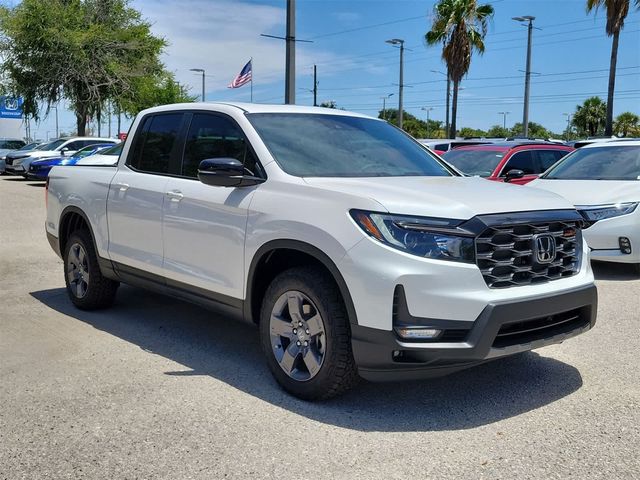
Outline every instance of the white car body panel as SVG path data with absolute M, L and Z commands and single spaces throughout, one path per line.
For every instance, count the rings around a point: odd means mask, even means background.
M 98 153 L 89 156 L 81 159 L 75 165 L 106 165 L 115 166 L 118 162 L 118 155 L 106 155 Z

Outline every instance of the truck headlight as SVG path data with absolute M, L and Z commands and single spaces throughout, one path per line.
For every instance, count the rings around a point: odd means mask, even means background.
M 581 215 L 587 220 L 592 222 L 624 215 L 634 212 L 639 202 L 628 202 L 614 205 L 604 206 L 600 207 L 580 206 L 576 207 Z
M 370 236 L 384 244 L 417 256 L 441 260 L 446 260 L 469 263 L 475 263 L 475 245 L 473 235 L 465 235 L 455 229 L 463 221 L 446 219 L 406 216 L 396 215 L 358 210 L 351 210 L 350 214 L 361 229 Z

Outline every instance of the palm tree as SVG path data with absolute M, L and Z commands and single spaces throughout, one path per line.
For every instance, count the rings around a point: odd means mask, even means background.
M 614 133 L 618 136 L 625 137 L 630 136 L 634 136 L 640 133 L 640 117 L 632 112 L 624 112 L 616 117 L 614 124 Z
M 607 106 L 599 97 L 590 97 L 581 105 L 577 105 L 572 122 L 577 129 L 579 135 L 596 136 L 601 130 L 605 123 L 606 118 Z
M 460 82 L 469 70 L 472 54 L 474 50 L 481 54 L 485 51 L 484 38 L 487 32 L 488 22 L 493 15 L 494 9 L 490 4 L 478 5 L 476 0 L 440 0 L 434 7 L 434 17 L 430 32 L 426 33 L 425 38 L 428 45 L 443 43 L 442 57 L 447 66 L 447 72 L 453 85 L 452 113 L 449 137 L 455 139 L 458 92 Z
M 624 21 L 629 11 L 631 0 L 587 0 L 587 12 L 596 11 L 603 5 L 606 10 L 607 17 L 606 30 L 607 35 L 613 37 L 610 61 L 610 67 L 608 89 L 605 136 L 611 136 L 613 131 L 613 109 L 617 56 L 619 40 L 619 35 L 624 25 Z M 640 9 L 640 0 L 634 0 L 636 7 Z

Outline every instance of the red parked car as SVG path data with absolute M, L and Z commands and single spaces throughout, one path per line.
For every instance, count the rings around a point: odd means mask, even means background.
M 514 141 L 498 143 L 457 147 L 443 154 L 444 159 L 462 172 L 472 176 L 480 176 L 491 180 L 508 182 L 516 184 L 526 184 L 536 178 L 568 153 L 574 150 L 574 148 L 558 144 L 541 142 L 530 143 Z

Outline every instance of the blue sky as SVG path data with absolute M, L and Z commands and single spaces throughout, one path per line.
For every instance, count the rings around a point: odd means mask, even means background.
M 502 122 L 501 111 L 508 111 L 507 126 L 521 120 L 526 46 L 526 27 L 512 20 L 512 16 L 531 15 L 536 16 L 533 47 L 530 119 L 558 132 L 567 126 L 563 113 L 574 112 L 576 104 L 593 95 L 606 96 L 611 39 L 605 35 L 605 11 L 586 15 L 585 0 L 494 0 L 495 15 L 486 38 L 485 55 L 474 55 L 468 76 L 462 83 L 459 102 L 458 125 L 485 129 Z M 440 47 L 426 47 L 423 38 L 430 25 L 434 1 L 386 0 L 297 0 L 297 37 L 314 43 L 297 43 L 297 104 L 312 104 L 312 65 L 317 63 L 319 83 L 319 101 L 334 100 L 341 107 L 373 115 L 382 107 L 382 96 L 394 92 L 389 102 L 397 107 L 398 50 L 384 42 L 390 38 L 402 38 L 406 41 L 404 109 L 422 118 L 426 117 L 422 107 L 433 107 L 430 118 L 444 120 L 445 77 L 430 70 L 444 71 Z M 170 44 L 164 56 L 165 65 L 195 94 L 200 94 L 200 77 L 188 70 L 195 67 L 206 69 L 207 100 L 249 101 L 250 88 L 228 89 L 227 85 L 251 56 L 254 62 L 254 102 L 282 103 L 284 95 L 284 42 L 263 37 L 259 34 L 285 35 L 285 0 L 134 0 L 133 4 L 152 23 L 154 33 L 165 37 Z M 634 10 L 627 18 L 620 42 L 614 114 L 629 110 L 640 114 L 640 13 Z M 61 109 L 61 127 L 66 130 L 73 128 L 75 118 Z M 49 117 L 37 128 L 40 138 L 48 131 L 53 135 L 53 120 Z

